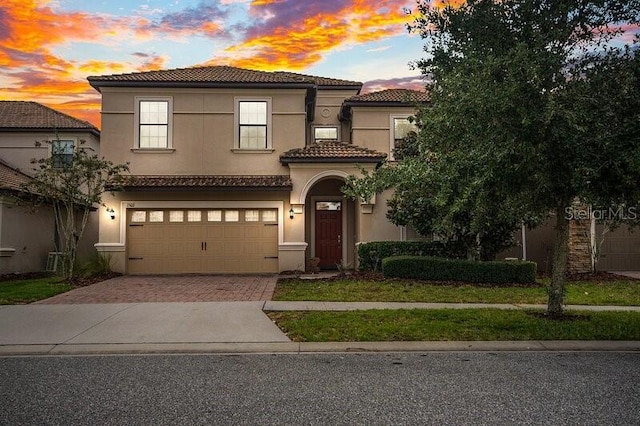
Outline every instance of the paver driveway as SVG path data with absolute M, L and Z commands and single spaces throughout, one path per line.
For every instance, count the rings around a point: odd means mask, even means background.
M 79 288 L 38 302 L 40 304 L 75 304 L 98 303 L 176 302 L 252 301 L 271 300 L 275 287 L 277 276 L 199 275 L 166 275 L 161 276 L 121 276 L 88 286 Z

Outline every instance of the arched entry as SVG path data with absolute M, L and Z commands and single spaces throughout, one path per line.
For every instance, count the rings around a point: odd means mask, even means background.
M 319 257 L 321 269 L 336 269 L 340 267 L 350 268 L 354 266 L 355 230 L 355 203 L 344 196 L 340 190 L 344 183 L 343 176 L 324 176 L 318 179 L 307 188 L 305 199 L 305 209 L 306 225 L 305 239 L 308 245 L 307 257 Z

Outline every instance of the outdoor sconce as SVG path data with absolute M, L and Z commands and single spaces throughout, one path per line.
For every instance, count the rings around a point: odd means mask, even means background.
M 292 207 L 291 207 L 289 211 L 289 215 L 290 219 L 293 219 L 294 217 L 294 211 Z
M 113 208 L 107 208 L 106 210 L 109 215 L 109 217 L 113 220 L 114 220 L 116 216 Z

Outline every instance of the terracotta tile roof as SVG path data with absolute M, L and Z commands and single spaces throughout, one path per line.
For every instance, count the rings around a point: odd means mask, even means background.
M 267 190 L 279 191 L 292 189 L 292 183 L 289 176 L 285 175 L 239 176 L 233 175 L 185 175 L 181 176 L 171 175 L 155 176 L 145 175 L 129 176 L 128 181 L 123 186 L 126 190 L 137 189 L 166 189 L 191 188 L 198 189 L 202 188 L 226 190 Z
M 0 190 L 5 190 L 22 192 L 22 185 L 30 181 L 31 177 L 10 166 L 0 159 Z
M 90 123 L 73 117 L 43 105 L 36 102 L 24 101 L 0 101 L 0 130 L 49 130 L 53 129 L 70 130 L 85 130 L 99 135 L 98 129 Z
M 381 91 L 366 93 L 368 94 L 358 95 L 349 98 L 344 102 L 357 103 L 400 103 L 413 104 L 417 102 L 421 103 L 429 101 L 428 93 L 419 91 L 404 89 L 387 89 Z
M 189 84 L 198 85 L 222 86 L 241 85 L 289 85 L 352 86 L 356 88 L 362 87 L 362 83 L 344 80 L 326 78 L 288 72 L 270 72 L 245 69 L 228 66 L 207 66 L 142 72 L 97 76 L 87 77 L 92 86 L 97 87 L 108 85 L 166 85 L 170 84 L 183 85 Z
M 280 161 L 284 164 L 300 162 L 310 163 L 311 162 L 334 162 L 375 163 L 379 162 L 386 158 L 386 154 L 376 151 L 350 144 L 332 141 L 314 143 L 304 148 L 293 149 L 283 153 L 280 157 Z

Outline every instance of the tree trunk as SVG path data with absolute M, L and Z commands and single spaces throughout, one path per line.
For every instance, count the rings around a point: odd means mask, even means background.
M 564 206 L 559 206 L 556 210 L 556 232 L 554 245 L 552 271 L 551 284 L 548 293 L 548 307 L 547 312 L 549 316 L 556 317 L 561 316 L 563 312 L 563 303 L 567 266 L 568 253 L 569 225 L 568 220 L 565 216 Z

